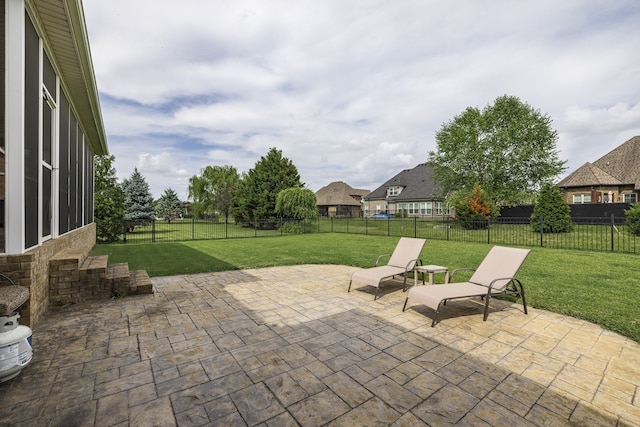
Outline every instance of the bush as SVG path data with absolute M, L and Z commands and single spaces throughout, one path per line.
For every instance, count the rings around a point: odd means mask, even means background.
M 498 213 L 494 203 L 488 199 L 488 197 L 477 183 L 471 192 L 463 196 L 455 205 L 455 217 L 463 224 L 464 228 L 471 229 L 482 229 L 486 228 L 490 219 L 497 217 Z
M 533 232 L 540 232 L 541 228 L 543 233 L 563 233 L 573 231 L 573 225 L 570 213 L 570 207 L 565 201 L 560 190 L 557 186 L 550 183 L 545 183 L 542 187 L 536 201 L 533 212 L 530 219 Z
M 630 233 L 636 236 L 640 236 L 640 203 L 633 203 L 629 209 L 625 210 L 626 222 Z

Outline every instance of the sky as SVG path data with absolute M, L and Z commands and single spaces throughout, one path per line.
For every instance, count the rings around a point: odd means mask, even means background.
M 189 179 L 207 166 L 234 166 L 239 173 L 247 172 L 274 146 L 297 167 L 302 182 L 314 192 L 336 180 L 358 189 L 374 190 L 394 175 L 428 160 L 429 152 L 437 149 L 435 136 L 442 126 L 469 107 L 483 108 L 502 95 L 515 96 L 549 118 L 558 134 L 557 149 L 567 168 L 559 179 L 586 163 L 595 161 L 640 132 L 640 3 L 636 0 L 458 0 L 454 1 L 408 0 L 84 0 L 84 9 L 108 145 L 119 180 L 130 177 L 136 167 L 145 178 L 155 199 L 170 187 L 183 200 L 187 200 Z

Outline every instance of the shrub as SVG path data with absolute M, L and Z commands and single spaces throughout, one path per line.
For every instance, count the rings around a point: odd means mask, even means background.
M 639 237 L 640 233 L 640 203 L 633 203 L 629 209 L 625 210 L 626 222 L 630 233 Z
M 571 218 L 569 205 L 566 203 L 559 188 L 551 183 L 545 183 L 542 187 L 537 198 L 530 220 L 532 231 L 538 232 L 542 229 L 542 233 L 561 233 L 573 231 L 573 224 Z
M 463 196 L 455 205 L 455 215 L 458 220 L 462 222 L 463 226 L 468 229 L 482 229 L 487 227 L 489 220 L 496 217 L 498 213 L 494 203 L 490 201 L 486 193 L 476 184 L 472 191 Z

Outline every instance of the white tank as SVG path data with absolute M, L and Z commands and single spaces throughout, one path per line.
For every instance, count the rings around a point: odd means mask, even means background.
M 32 360 L 32 330 L 28 327 L 23 325 L 20 325 L 8 331 L 0 333 L 0 382 L 8 380 L 18 375 L 22 368 L 23 368 Z

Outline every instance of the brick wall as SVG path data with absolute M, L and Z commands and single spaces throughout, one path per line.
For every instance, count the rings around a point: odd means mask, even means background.
M 21 255 L 0 255 L 0 271 L 8 275 L 18 284 L 28 287 L 30 291 L 30 299 L 19 309 L 21 317 L 20 323 L 34 328 L 49 306 L 49 260 L 60 251 L 72 248 L 87 253 L 91 250 L 96 240 L 96 232 L 94 223 L 66 234 L 56 239 L 48 240 L 40 246 L 32 249 Z

